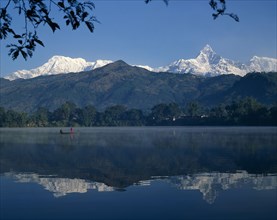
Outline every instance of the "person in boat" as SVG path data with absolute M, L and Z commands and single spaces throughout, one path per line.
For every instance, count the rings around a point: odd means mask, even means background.
M 65 132 L 61 129 L 60 130 L 60 134 L 74 134 L 74 131 L 72 127 L 71 127 L 69 132 L 67 132 L 69 131 Z

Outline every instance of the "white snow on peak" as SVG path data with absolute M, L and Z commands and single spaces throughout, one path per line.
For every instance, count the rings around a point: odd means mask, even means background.
M 85 59 L 81 58 L 73 58 L 62 56 L 58 56 L 56 55 L 51 58 L 44 64 L 34 69 L 28 70 L 20 70 L 10 74 L 4 78 L 11 80 L 12 80 L 20 78 L 27 79 L 45 75 L 53 75 L 65 73 L 74 73 L 95 69 L 101 67 L 108 64 L 112 62 L 113 61 L 107 60 L 98 60 L 94 62 L 87 62 Z
M 233 61 L 229 59 L 224 58 L 220 56 L 207 44 L 200 52 L 196 58 L 192 59 L 181 59 L 177 60 L 166 66 L 161 67 L 154 69 L 157 72 L 187 73 L 198 75 L 211 76 L 215 76 L 225 74 L 234 74 L 238 75 L 243 76 L 250 72 L 266 72 L 277 71 L 277 59 L 271 58 L 262 57 L 254 56 L 249 62 L 245 64 L 240 62 Z
M 95 62 L 91 62 L 89 66 L 84 69 L 84 71 L 92 70 L 98 68 L 102 67 L 113 62 L 114 61 L 108 60 L 96 60 Z
M 155 69 L 147 65 L 132 65 L 135 66 L 142 68 L 143 68 L 149 71 L 155 71 Z
M 222 58 L 218 55 L 217 55 L 209 45 L 206 45 L 200 52 L 198 56 L 196 58 L 197 61 L 201 63 L 212 64 L 216 63 Z
M 273 71 L 277 72 L 277 59 L 265 57 L 261 57 L 255 56 L 249 61 L 248 65 L 249 71 L 266 72 Z
M 135 66 L 140 67 L 153 72 L 169 72 L 183 74 L 190 73 L 195 75 L 208 76 L 216 76 L 226 74 L 234 74 L 243 76 L 250 72 L 277 72 L 277 59 L 273 58 L 262 57 L 254 56 L 248 63 L 243 63 L 224 58 L 217 54 L 210 45 L 206 45 L 194 59 L 181 59 L 174 61 L 168 65 L 156 68 L 145 65 L 132 65 Z M 20 70 L 12 73 L 5 77 L 4 78 L 11 80 L 21 78 L 26 79 L 44 75 L 49 75 L 74 72 L 75 73 L 91 70 L 102 67 L 114 61 L 108 60 L 97 60 L 93 62 L 89 62 L 81 58 L 73 58 L 61 56 L 53 56 L 43 65 L 34 69 L 28 70 Z

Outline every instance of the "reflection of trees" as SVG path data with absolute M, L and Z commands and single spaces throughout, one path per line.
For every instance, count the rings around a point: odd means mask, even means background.
M 117 187 L 124 187 L 144 179 L 149 179 L 153 176 L 171 176 L 215 171 L 222 172 L 234 172 L 238 170 L 245 170 L 251 173 L 277 173 L 277 151 L 275 145 L 277 138 L 273 133 L 266 133 L 262 134 L 246 132 L 243 130 L 224 132 L 220 129 L 191 128 L 187 129 L 177 128 L 166 128 L 162 129 L 156 128 L 141 129 L 117 128 L 109 128 L 107 129 L 82 129 L 80 134 L 77 129 L 73 139 L 68 136 L 62 136 L 54 132 L 39 132 L 35 133 L 29 132 L 1 132 L 0 163 L 1 173 L 13 170 L 17 172 L 34 172 L 40 174 L 54 174 L 60 177 L 89 179 Z

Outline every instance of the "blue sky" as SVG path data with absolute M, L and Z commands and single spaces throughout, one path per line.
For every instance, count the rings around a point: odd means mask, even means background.
M 45 43 L 45 48 L 38 46 L 32 58 L 26 61 L 21 57 L 14 61 L 7 55 L 8 51 L 5 47 L 9 41 L 1 41 L 1 53 L 0 62 L 1 77 L 16 70 L 36 68 L 41 65 L 54 55 L 60 55 L 72 57 L 81 57 L 89 61 L 100 59 L 123 60 L 131 64 L 140 64 L 155 67 L 166 65 L 175 60 L 182 58 L 194 58 L 207 43 L 220 55 L 227 58 L 244 62 L 255 56 L 277 57 L 276 11 L 277 11 L 276 0 L 257 0 L 253 1 L 247 0 L 227 0 L 227 10 L 238 14 L 241 21 L 237 23 L 228 17 L 219 17 L 216 21 L 211 17 L 212 11 L 207 0 L 170 0 L 168 7 L 161 1 L 154 1 L 146 5 L 143 0 L 99 0 L 94 2 L 96 6 L 94 13 L 101 24 L 95 24 L 95 32 L 91 34 L 86 27 L 82 27 L 76 31 L 72 31 L 69 27 L 65 26 L 61 15 L 53 11 L 52 15 L 61 25 L 61 30 L 54 33 L 47 27 L 39 28 L 39 37 Z M 14 17 L 15 28 L 23 29 L 21 19 Z

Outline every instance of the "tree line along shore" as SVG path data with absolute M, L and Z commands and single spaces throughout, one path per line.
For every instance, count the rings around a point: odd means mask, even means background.
M 231 102 L 230 104 L 221 104 L 210 108 L 204 107 L 196 102 L 189 102 L 184 107 L 174 103 L 163 103 L 156 105 L 148 111 L 143 111 L 139 109 L 129 109 L 125 106 L 121 105 L 116 105 L 108 107 L 103 111 L 98 111 L 92 104 L 82 108 L 71 102 L 66 102 L 53 111 L 49 111 L 49 109 L 41 107 L 32 113 L 21 112 L 0 107 L 0 127 L 57 127 L 72 126 L 76 127 L 111 126 L 190 126 L 188 125 L 223 126 L 277 126 L 277 104 L 269 106 L 257 102 L 254 98 L 250 97 Z

